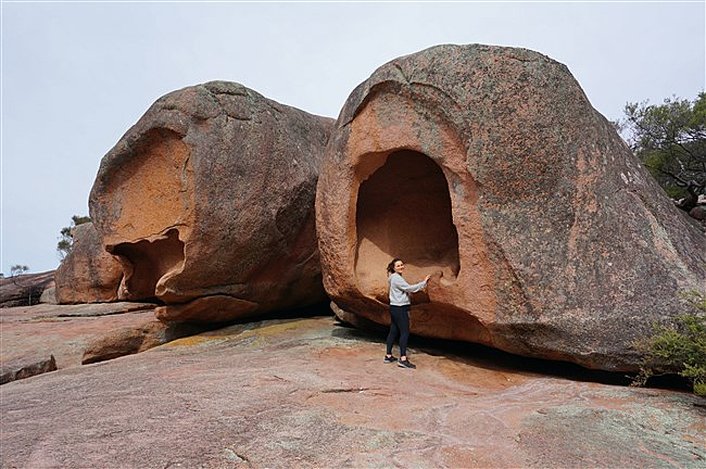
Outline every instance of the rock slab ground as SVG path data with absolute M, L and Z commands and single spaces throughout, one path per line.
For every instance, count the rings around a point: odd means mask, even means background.
M 101 363 L 64 369 L 2 386 L 2 467 L 162 467 L 641 467 L 704 467 L 706 456 L 706 410 L 702 399 L 674 391 L 630 388 L 550 377 L 503 367 L 477 354 L 458 355 L 415 347 L 412 355 L 419 368 L 413 371 L 382 363 L 383 339 L 340 326 L 330 317 L 290 320 L 274 320 L 239 325 L 177 340 L 146 352 Z
M 0 364 L 3 368 L 24 366 L 54 356 L 58 369 L 80 365 L 85 350 L 99 339 L 107 341 L 117 332 L 127 329 L 139 329 L 154 322 L 154 304 L 144 303 L 123 303 L 116 303 L 75 305 L 37 305 L 29 307 L 0 308 L 0 318 L 2 346 L 0 348 Z

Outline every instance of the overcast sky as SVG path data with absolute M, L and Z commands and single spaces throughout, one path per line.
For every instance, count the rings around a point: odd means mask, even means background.
M 2 90 L 0 270 L 7 275 L 12 264 L 26 264 L 33 273 L 56 268 L 59 262 L 56 247 L 60 229 L 69 224 L 72 214 L 88 215 L 88 196 L 101 158 L 160 95 L 187 86 L 216 79 L 240 82 L 270 98 L 315 114 L 335 117 L 351 91 L 384 62 L 441 43 L 480 43 L 531 48 L 567 65 L 588 96 L 594 107 L 612 121 L 620 117 L 626 101 L 660 102 L 671 94 L 692 99 L 705 87 L 705 2 L 693 2 L 453 3 L 319 3 L 271 4 L 233 3 L 2 3 Z

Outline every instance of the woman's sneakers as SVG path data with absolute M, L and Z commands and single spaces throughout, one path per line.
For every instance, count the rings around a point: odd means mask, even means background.
M 389 356 L 385 356 L 384 361 L 384 363 L 392 363 L 398 361 L 398 366 L 404 368 L 412 369 L 416 369 L 416 366 L 413 364 L 407 359 L 403 360 L 399 360 L 395 357 L 391 355 Z
M 407 359 L 403 360 L 401 360 L 398 362 L 398 366 L 404 368 L 412 369 L 416 369 L 416 366 L 413 364 Z

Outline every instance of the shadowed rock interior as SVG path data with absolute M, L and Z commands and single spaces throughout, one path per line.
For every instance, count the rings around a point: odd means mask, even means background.
M 163 237 L 151 241 L 143 240 L 133 243 L 122 243 L 112 248 L 111 253 L 118 256 L 126 273 L 123 288 L 128 299 L 157 298 L 169 300 L 165 296 L 166 292 L 160 291 L 158 283 L 167 274 L 180 268 L 184 261 L 184 244 L 179 238 L 179 231 L 171 228 Z
M 380 166 L 362 182 L 359 189 L 356 212 L 357 245 L 356 262 L 356 276 L 362 291 L 386 303 L 387 285 L 385 267 L 393 257 L 400 257 L 405 261 L 409 278 L 416 278 L 431 270 L 442 271 L 445 279 L 455 279 L 460 269 L 457 232 L 452 220 L 451 203 L 446 178 L 438 165 L 426 155 L 415 151 L 403 150 L 371 156 Z

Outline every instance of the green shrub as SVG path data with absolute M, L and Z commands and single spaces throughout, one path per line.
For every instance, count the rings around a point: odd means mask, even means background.
M 653 335 L 637 344 L 637 348 L 645 354 L 645 359 L 641 372 L 635 380 L 635 384 L 644 384 L 649 377 L 675 372 L 691 381 L 694 393 L 701 396 L 706 396 L 706 296 L 699 292 L 691 291 L 683 296 L 693 312 L 681 315 L 671 324 L 655 326 Z
M 73 229 L 77 226 L 81 224 L 87 223 L 92 221 L 90 217 L 75 215 L 72 218 L 71 224 L 67 227 L 62 228 L 60 232 L 60 237 L 56 247 L 62 261 L 71 251 L 73 246 Z

